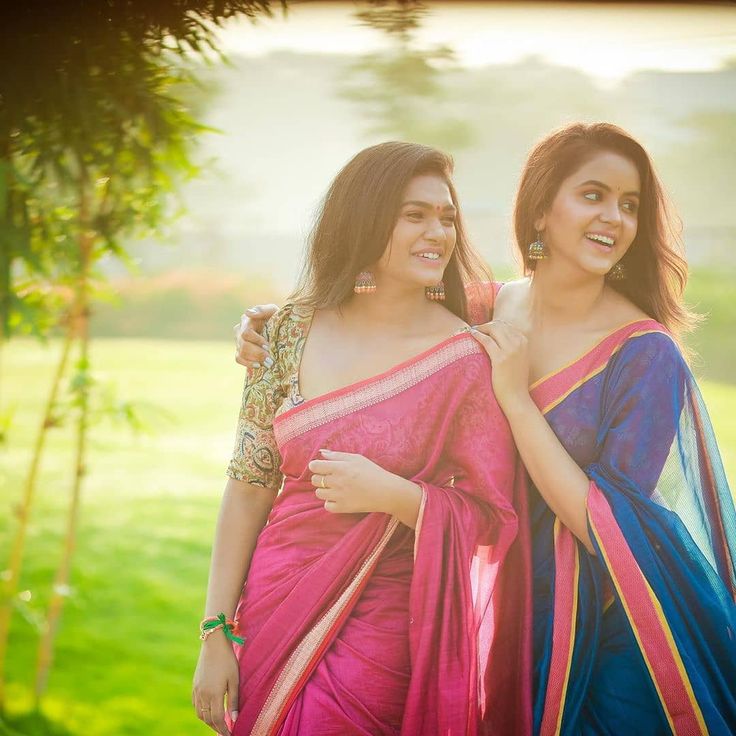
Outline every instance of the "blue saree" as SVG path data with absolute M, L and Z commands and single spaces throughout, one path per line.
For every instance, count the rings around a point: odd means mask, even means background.
M 645 320 L 623 326 L 566 368 L 536 382 L 531 394 L 564 446 L 589 477 L 588 523 L 596 555 L 591 555 L 556 518 L 534 487 L 530 488 L 534 605 L 535 735 L 622 734 L 726 735 L 736 733 L 736 513 L 708 417 L 696 384 L 675 342 L 658 322 Z

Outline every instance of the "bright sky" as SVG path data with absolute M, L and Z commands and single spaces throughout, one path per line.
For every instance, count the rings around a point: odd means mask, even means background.
M 445 2 L 428 4 L 430 11 L 416 36 L 418 47 L 445 43 L 454 49 L 461 64 L 471 66 L 512 63 L 531 55 L 539 56 L 553 64 L 576 67 L 605 85 L 613 83 L 635 70 L 646 69 L 713 71 L 730 58 L 736 60 L 736 7 L 723 5 L 607 4 Z M 386 41 L 380 32 L 360 26 L 353 16 L 356 3 L 317 3 L 290 4 L 287 17 L 259 20 L 256 27 L 244 20 L 231 23 L 221 34 L 222 49 L 230 54 L 262 55 L 278 49 L 317 53 L 353 54 L 378 50 L 385 47 Z

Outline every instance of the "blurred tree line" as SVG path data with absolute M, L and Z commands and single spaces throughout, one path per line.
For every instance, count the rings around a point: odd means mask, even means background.
M 473 140 L 473 123 L 459 110 L 454 110 L 444 84 L 444 72 L 456 68 L 454 52 L 449 46 L 416 47 L 414 35 L 430 10 L 425 4 L 416 2 L 397 4 L 383 2 L 356 10 L 355 16 L 359 23 L 382 33 L 390 40 L 389 50 L 364 55 L 347 69 L 339 93 L 346 99 L 356 103 L 363 110 L 367 123 L 365 132 L 387 138 L 414 141 L 450 150 L 458 150 L 468 146 Z
M 330 169 L 358 147 L 389 138 L 409 139 L 437 145 L 453 153 L 457 166 L 457 182 L 474 239 L 501 276 L 510 277 L 510 206 L 524 157 L 532 142 L 554 127 L 573 119 L 608 119 L 632 131 L 648 147 L 683 219 L 685 241 L 692 271 L 686 299 L 708 318 L 689 339 L 701 357 L 696 369 L 706 377 L 735 382 L 732 365 L 736 355 L 736 325 L 729 295 L 736 268 L 736 217 L 729 198 L 736 151 L 731 141 L 736 124 L 736 62 L 712 72 L 639 71 L 606 88 L 580 70 L 552 65 L 539 58 L 477 68 L 460 68 L 447 48 L 419 46 L 416 32 L 429 12 L 420 4 L 377 3 L 356 9 L 355 20 L 383 35 L 388 42 L 381 53 L 345 56 L 278 52 L 262 58 L 233 58 L 230 66 L 208 71 L 208 85 L 222 88 L 209 102 L 219 121 L 238 120 L 229 132 L 227 155 L 212 187 L 197 189 L 195 208 L 211 214 L 203 224 L 186 223 L 167 258 L 165 249 L 155 265 L 143 255 L 152 288 L 129 280 L 119 283 L 122 307 L 103 304 L 93 327 L 98 334 L 203 339 L 228 336 L 227 328 L 247 303 L 284 299 L 301 235 L 295 223 L 292 233 L 269 233 L 270 219 L 291 214 L 310 186 L 315 200 L 322 191 Z M 195 279 L 206 265 L 211 295 L 202 301 Z M 316 130 L 325 132 L 315 157 L 307 144 Z M 258 177 L 258 186 L 248 190 L 240 171 Z M 232 273 L 242 274 L 242 283 L 232 284 Z M 180 273 L 190 263 L 191 274 Z

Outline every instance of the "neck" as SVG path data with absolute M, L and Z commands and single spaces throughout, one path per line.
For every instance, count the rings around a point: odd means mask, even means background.
M 423 289 L 414 287 L 407 288 L 391 284 L 381 283 L 373 294 L 355 294 L 342 308 L 345 318 L 359 320 L 364 329 L 374 327 L 380 331 L 389 331 L 407 333 L 414 331 L 417 325 L 425 321 L 432 304 L 425 297 Z
M 604 277 L 573 271 L 565 268 L 563 264 L 542 263 L 538 266 L 531 281 L 531 315 L 534 322 L 538 322 L 543 319 L 546 323 L 552 322 L 563 324 L 586 322 L 596 310 L 604 295 L 606 287 Z

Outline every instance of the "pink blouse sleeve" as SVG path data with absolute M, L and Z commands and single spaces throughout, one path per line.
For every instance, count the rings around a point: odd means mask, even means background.
M 471 324 L 481 324 L 492 319 L 493 307 L 496 297 L 503 284 L 503 282 L 472 282 L 466 286 L 466 297 L 468 304 L 468 322 Z

